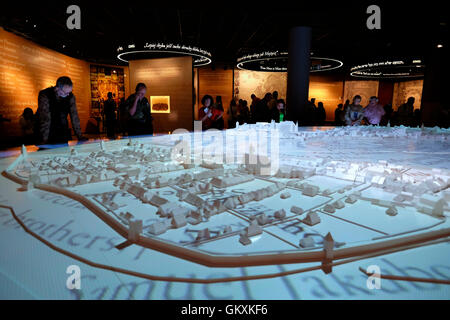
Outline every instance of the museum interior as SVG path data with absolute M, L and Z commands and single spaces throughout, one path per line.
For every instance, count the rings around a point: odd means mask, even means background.
M 448 9 L 440 2 L 361 1 L 324 3 L 320 1 L 234 2 L 185 3 L 157 6 L 151 1 L 138 3 L 91 1 L 63 1 L 2 4 L 0 15 L 0 299 L 84 300 L 204 300 L 287 300 L 450 300 L 450 135 Z M 186 310 L 171 306 L 161 310 L 169 320 L 197 312 L 185 303 Z M 221 305 L 215 312 L 239 317 Z M 269 302 L 267 317 L 276 315 Z
M 436 5 L 425 7 L 385 4 L 372 6 L 360 3 L 347 6 L 312 4 L 294 6 L 287 3 L 269 8 L 252 5 L 237 8 L 232 4 L 217 7 L 163 8 L 142 5 L 87 3 L 79 6 L 63 3 L 45 7 L 40 2 L 22 6 L 10 4 L 1 12 L 0 29 L 0 149 L 16 148 L 22 145 L 41 145 L 46 114 L 38 109 L 40 91 L 56 85 L 58 77 L 70 77 L 76 104 L 78 131 L 73 128 L 72 111 L 66 113 L 65 125 L 71 130 L 68 140 L 87 139 L 116 139 L 141 134 L 169 134 L 180 127 L 191 131 L 204 114 L 202 101 L 205 96 L 211 97 L 211 110 L 216 110 L 211 119 L 203 122 L 203 128 L 232 129 L 236 124 L 292 120 L 302 126 L 341 126 L 347 124 L 345 114 L 357 95 L 363 108 L 368 106 L 373 96 L 382 116 L 373 119 L 363 118 L 361 125 L 398 125 L 448 128 L 449 124 L 449 101 L 445 94 L 448 87 L 448 16 L 445 9 Z M 145 96 L 151 115 L 145 115 L 146 130 L 136 131 L 130 123 L 129 111 L 134 101 L 129 101 L 138 83 L 146 84 Z

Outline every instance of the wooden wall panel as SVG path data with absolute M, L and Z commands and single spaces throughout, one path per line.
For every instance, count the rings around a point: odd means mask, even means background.
M 247 99 L 251 104 L 251 94 L 255 93 L 257 97 L 262 98 L 268 92 L 278 91 L 280 98 L 286 100 L 287 76 L 287 72 L 262 72 L 242 70 L 235 70 L 235 79 L 234 84 L 236 93 L 238 98 Z M 338 104 L 342 102 L 343 88 L 343 83 L 342 79 L 330 76 L 316 75 L 310 75 L 309 98 L 316 98 L 316 106 L 319 101 L 323 102 L 328 121 L 334 121 L 334 112 Z
M 130 61 L 129 65 L 130 83 L 130 91 L 133 92 L 137 83 L 142 82 L 147 85 L 147 97 L 150 102 L 150 96 L 170 96 L 170 113 L 153 113 L 153 124 L 155 133 L 167 133 L 179 128 L 183 128 L 189 130 L 193 130 L 193 80 L 192 57 L 178 57 L 174 58 L 153 59 Z
M 69 76 L 74 83 L 73 92 L 77 100 L 77 106 L 83 132 L 89 119 L 90 103 L 90 91 L 89 66 L 87 62 L 69 57 L 38 45 L 30 41 L 6 31 L 0 27 L 0 115 L 11 119 L 11 123 L 3 123 L 2 135 L 20 136 L 21 132 L 19 124 L 19 119 L 25 107 L 31 107 L 35 113 L 38 106 L 38 95 L 39 91 L 55 84 L 58 77 L 63 76 Z
M 390 81 L 380 81 L 379 84 L 378 94 L 379 102 L 381 105 L 392 104 L 393 97 L 394 83 Z
M 315 105 L 317 106 L 319 102 L 323 102 L 326 113 L 326 121 L 334 121 L 334 113 L 336 108 L 339 103 L 342 103 L 343 93 L 343 82 L 341 78 L 323 75 L 310 75 L 309 94 L 309 99 L 314 98 L 316 99 Z
M 375 80 L 352 80 L 348 81 L 345 81 L 344 92 L 344 100 L 348 99 L 352 102 L 355 95 L 360 95 L 362 99 L 361 100 L 361 105 L 364 107 L 368 105 L 371 96 L 378 96 L 378 91 L 379 81 Z
M 218 95 L 222 96 L 223 105 L 225 114 L 224 115 L 225 127 L 227 127 L 227 119 L 228 121 L 227 112 L 231 100 L 233 97 L 233 70 L 217 69 L 213 70 L 209 68 L 198 68 L 199 79 L 198 84 L 198 102 L 199 100 L 198 107 L 199 109 L 201 106 L 201 100 L 204 95 L 209 94 L 215 99 Z
M 193 101 L 194 99 L 194 120 L 198 119 L 198 113 L 199 107 L 198 105 L 200 100 L 198 96 L 199 91 L 198 90 L 198 77 L 199 79 L 198 72 L 198 68 L 194 68 L 193 81 L 194 91 L 193 95 L 194 93 Z
M 287 72 L 263 72 L 243 70 L 235 70 L 235 91 L 237 92 L 236 96 L 240 99 L 247 100 L 250 105 L 251 103 L 251 94 L 255 94 L 259 98 L 263 98 L 266 93 L 269 92 L 278 91 L 280 99 L 286 99 L 287 81 Z
M 393 97 L 393 110 L 397 110 L 400 105 L 406 102 L 409 97 L 415 97 L 414 109 L 420 109 L 422 96 L 423 86 L 423 80 L 411 80 L 409 81 L 398 82 L 394 84 Z

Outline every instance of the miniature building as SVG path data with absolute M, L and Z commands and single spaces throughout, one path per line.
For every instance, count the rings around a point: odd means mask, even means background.
M 187 222 L 193 225 L 196 225 L 202 222 L 203 218 L 202 217 L 202 213 L 201 215 L 200 209 L 199 209 L 195 211 L 191 211 L 190 215 L 187 218 Z
M 157 213 L 158 214 L 162 217 L 167 217 L 174 209 L 178 207 L 178 205 L 174 203 L 168 202 L 164 204 L 163 204 L 158 208 Z
M 154 205 L 155 206 L 160 206 L 165 204 L 169 201 L 166 199 L 162 198 L 157 195 L 153 194 L 149 194 L 147 197 L 150 204 Z M 144 194 L 145 195 L 148 193 Z
M 237 199 L 240 203 L 240 204 L 244 204 L 249 202 L 253 200 L 254 198 L 254 193 L 250 192 L 250 193 L 240 195 Z
M 196 241 L 205 240 L 209 239 L 210 238 L 211 238 L 210 232 L 208 228 L 198 231 L 197 238 L 196 236 Z
M 307 184 L 307 185 L 303 187 L 303 189 L 302 194 L 305 195 L 312 197 L 316 196 L 319 192 L 319 187 L 312 185 Z
M 175 207 L 171 209 L 169 213 L 169 217 L 171 217 L 175 215 L 181 214 L 185 216 L 185 217 L 189 215 L 191 210 L 188 208 L 178 205 L 175 206 Z
M 325 254 L 325 258 L 322 262 L 322 266 L 321 267 L 324 273 L 328 274 L 332 272 L 332 268 L 331 264 L 334 257 L 334 240 L 330 233 L 328 233 L 325 237 L 323 243 L 323 249 Z
M 259 215 L 256 219 L 259 225 L 264 225 L 269 223 L 270 221 L 270 219 L 265 215 L 267 214 L 263 213 Z
M 412 201 L 414 197 L 413 193 L 409 192 L 407 192 L 403 191 L 402 193 L 401 191 L 401 195 L 405 201 Z
M 356 202 L 357 200 L 356 196 L 354 195 L 350 195 L 346 198 L 345 202 L 352 204 Z
M 179 228 L 183 227 L 187 225 L 187 221 L 185 215 L 181 213 L 176 213 L 178 214 L 174 214 L 172 219 L 171 223 L 174 228 Z
M 345 204 L 341 201 L 343 200 L 338 200 L 332 204 L 335 207 L 333 208 L 340 209 L 341 209 L 345 207 Z
M 318 212 L 309 212 L 306 217 L 303 221 L 306 224 L 310 226 L 316 225 L 317 224 L 321 222 L 320 218 L 317 213 Z
M 204 200 L 198 196 L 192 193 L 189 193 L 184 200 L 185 201 L 190 204 L 197 207 L 202 207 L 204 203 Z
M 281 209 L 277 211 L 274 214 L 275 218 L 278 219 L 284 219 L 286 217 L 286 213 L 284 209 Z
M 330 232 L 328 232 L 324 239 L 323 243 L 323 247 L 326 254 L 326 259 L 333 259 L 333 251 L 335 242 Z
M 248 227 L 246 229 L 246 235 L 249 237 L 255 236 L 261 234 L 262 234 L 262 229 L 258 224 L 256 220 L 254 221 L 252 221 Z
M 432 211 L 432 215 L 435 216 L 440 217 L 444 216 L 444 205 L 446 205 L 446 201 L 443 199 L 439 199 L 433 207 Z
M 315 242 L 313 238 L 308 236 L 300 240 L 299 245 L 300 247 L 305 248 L 310 248 L 315 246 Z
M 292 196 L 291 195 L 290 193 L 286 191 L 286 192 L 281 193 L 280 196 L 281 199 L 286 199 Z
M 334 206 L 330 204 L 326 204 L 324 207 L 324 211 L 330 213 L 335 213 L 336 210 Z
M 142 220 L 130 220 L 129 225 L 128 240 L 133 241 L 137 241 L 139 238 L 143 228 Z
M 252 243 L 250 239 L 247 235 L 243 234 L 240 234 L 239 242 L 244 245 L 248 245 Z
M 125 213 L 120 213 L 120 217 L 121 215 L 125 220 L 129 220 L 133 218 L 134 217 L 131 213 L 127 212 Z
M 210 183 L 215 186 L 219 188 L 224 188 L 239 184 L 253 180 L 255 178 L 251 175 L 233 175 L 229 176 L 226 176 L 221 178 L 219 177 L 214 177 L 211 181 Z
M 394 216 L 398 214 L 398 213 L 397 209 L 393 206 L 389 207 L 386 211 L 386 215 L 387 214 L 390 216 Z
M 297 206 L 292 206 L 290 210 L 293 213 L 297 215 L 299 215 L 303 213 L 304 212 L 303 209 Z
M 159 235 L 164 233 L 167 229 L 167 225 L 163 222 L 155 222 L 148 227 L 148 232 L 154 235 Z

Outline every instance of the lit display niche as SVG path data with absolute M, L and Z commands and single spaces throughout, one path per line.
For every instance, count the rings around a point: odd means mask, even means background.
M 154 113 L 170 113 L 170 96 L 151 96 L 150 98 L 151 112 Z

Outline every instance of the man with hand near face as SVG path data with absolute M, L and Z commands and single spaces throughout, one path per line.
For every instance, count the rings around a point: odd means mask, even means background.
M 136 91 L 134 94 L 130 95 L 126 102 L 125 101 L 128 111 L 129 115 L 128 126 L 128 133 L 130 136 L 141 135 L 149 135 L 153 134 L 152 120 L 149 101 L 145 96 L 147 89 L 146 85 L 143 83 L 138 83 L 136 87 Z
M 369 103 L 364 109 L 364 116 L 367 120 L 369 124 L 374 125 L 379 125 L 380 122 L 382 117 L 385 113 L 383 106 L 379 104 L 379 100 L 376 96 L 372 96 L 369 101 Z
M 48 143 L 53 144 L 66 143 L 73 138 L 69 128 L 67 116 L 70 115 L 73 130 L 79 140 L 86 140 L 82 134 L 76 104 L 76 99 L 72 92 L 73 84 L 69 77 L 64 76 L 57 79 L 56 86 L 45 89 L 39 92 L 38 101 L 38 108 L 36 112 L 38 131 L 40 136 L 38 140 L 42 144 Z

